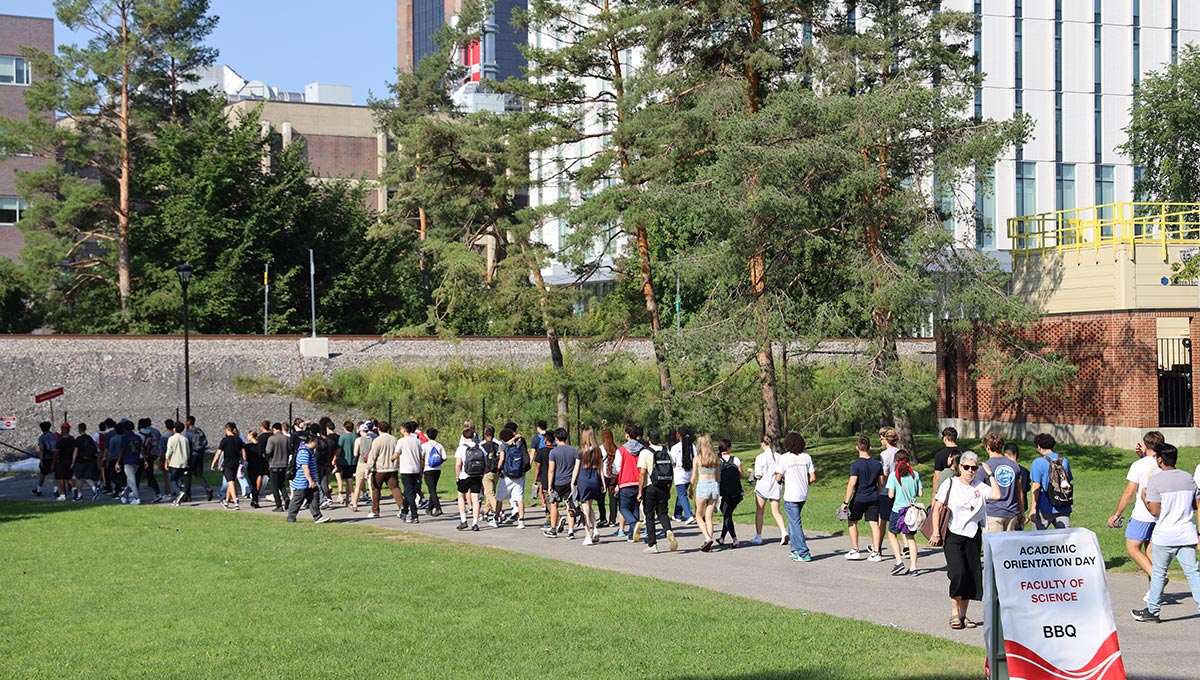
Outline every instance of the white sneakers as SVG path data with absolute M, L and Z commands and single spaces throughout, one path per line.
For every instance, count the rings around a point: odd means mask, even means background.
M 883 557 L 881 553 L 873 551 L 872 550 L 867 558 L 867 561 L 872 562 L 883 562 Z
M 845 554 L 844 557 L 847 560 L 861 560 L 865 558 L 857 549 L 852 549 Z
M 749 542 L 753 545 L 763 545 L 763 540 L 762 535 L 756 534 L 754 538 Z
M 366 519 L 374 519 L 379 517 L 378 513 L 371 512 L 366 515 Z

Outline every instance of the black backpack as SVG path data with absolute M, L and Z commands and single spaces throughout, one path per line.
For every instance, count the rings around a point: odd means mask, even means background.
M 489 442 L 483 442 L 480 446 L 485 451 L 485 474 L 493 474 L 498 472 L 499 454 L 499 444 L 494 441 Z
M 298 452 L 291 452 L 288 458 L 286 478 L 289 480 L 295 479 L 297 472 L 297 464 Z
M 741 476 L 732 456 L 722 460 L 719 471 L 719 492 L 722 497 L 728 500 L 741 499 L 744 494 L 741 482 Z
M 462 468 L 464 474 L 470 477 L 479 477 L 486 473 L 486 454 L 479 444 L 471 442 L 465 452 Z
M 650 471 L 649 480 L 652 485 L 659 488 L 668 489 L 672 486 L 674 479 L 673 463 L 669 454 L 664 448 L 655 449 L 651 448 L 653 455 L 653 463 Z
M 1073 486 L 1063 462 L 1065 460 L 1060 454 L 1056 460 L 1046 456 L 1050 465 L 1049 474 L 1049 483 L 1047 487 L 1047 496 L 1052 508 L 1065 508 L 1071 506 L 1073 502 Z

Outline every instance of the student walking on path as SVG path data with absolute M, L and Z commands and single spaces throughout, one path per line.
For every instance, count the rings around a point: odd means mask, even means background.
M 741 460 L 731 454 L 731 441 L 723 438 L 718 445 L 718 452 L 720 457 L 719 490 L 721 495 L 720 506 L 723 522 L 721 531 L 717 541 L 717 545 L 724 545 L 724 541 L 727 536 L 732 538 L 731 548 L 740 548 L 740 542 L 737 537 L 734 516 L 737 507 L 744 498 L 744 491 L 742 485 L 743 473 Z
M 705 434 L 697 437 L 697 457 L 693 465 L 692 488 L 691 492 L 697 503 L 696 515 L 698 519 L 698 523 L 704 542 L 701 548 L 701 552 L 710 552 L 714 541 L 713 516 L 720 494 L 717 475 L 720 462 L 709 435 Z
M 387 485 L 397 506 L 397 517 L 403 517 L 400 510 L 402 496 L 399 488 L 398 477 L 399 458 L 397 453 L 398 439 L 390 433 L 391 424 L 387 421 L 383 421 L 378 424 L 379 436 L 372 442 L 368 456 L 368 466 L 371 476 L 371 510 L 367 517 L 369 519 L 379 517 L 382 488 Z
M 895 453 L 893 472 L 888 476 L 885 489 L 893 504 L 888 520 L 888 538 L 895 560 L 895 565 L 890 573 L 894 576 L 917 575 L 918 547 L 914 536 L 919 527 L 910 527 L 903 521 L 908 508 L 917 503 L 923 492 L 919 475 L 913 467 L 907 451 L 900 450 Z M 906 566 L 903 560 L 904 550 L 907 550 L 910 563 Z M 903 536 L 904 549 L 900 545 L 899 536 Z
M 1029 518 L 1037 530 L 1070 528 L 1071 502 L 1057 497 L 1070 488 L 1073 478 L 1069 462 L 1066 457 L 1053 451 L 1056 442 L 1051 435 L 1042 432 L 1033 439 L 1039 455 L 1032 463 L 1030 469 L 1033 506 Z M 1065 486 L 1060 476 L 1056 479 L 1055 469 L 1060 463 L 1065 473 Z M 1059 488 L 1055 489 L 1056 481 Z
M 225 489 L 225 496 L 222 501 L 222 506 L 228 509 L 239 510 L 240 506 L 237 494 L 237 477 L 238 469 L 245 461 L 244 445 L 239 435 L 238 429 L 235 423 L 230 422 L 225 425 L 225 434 L 220 441 L 211 461 L 210 469 L 216 471 L 219 462 L 221 465 L 223 476 L 226 482 Z
M 1114 513 L 1107 520 L 1108 528 L 1117 528 L 1126 508 L 1133 502 L 1134 506 L 1125 530 L 1125 542 L 1127 554 L 1149 579 L 1153 571 L 1151 541 L 1157 519 L 1147 508 L 1142 496 L 1150 478 L 1160 473 L 1155 450 L 1166 441 L 1159 431 L 1149 431 L 1135 446 L 1136 461 L 1130 465 L 1126 476 L 1127 484 Z
M 812 558 L 804 533 L 802 522 L 802 511 L 808 496 L 810 485 L 816 481 L 815 468 L 812 458 L 805 450 L 806 442 L 800 433 L 788 433 L 784 439 L 784 453 L 780 458 L 774 476 L 775 481 L 783 485 L 782 495 L 784 510 L 788 519 L 792 561 L 810 562 Z
M 1197 544 L 1200 537 L 1197 530 L 1196 511 L 1200 504 L 1196 482 L 1185 472 L 1176 468 L 1178 452 L 1175 446 L 1164 443 L 1158 445 L 1154 453 L 1160 472 L 1148 481 L 1143 497 L 1148 510 L 1157 520 L 1151 541 L 1153 545 L 1153 560 L 1150 591 L 1145 609 L 1132 611 L 1133 619 L 1142 622 L 1158 623 L 1163 591 L 1167 578 L 1167 572 L 1172 560 L 1177 560 L 1188 582 L 1195 605 L 1200 612 L 1200 565 L 1197 560 Z
M 883 469 L 882 464 L 870 457 L 870 443 L 868 437 L 860 437 L 856 445 L 858 457 L 852 464 L 846 490 L 846 499 L 841 508 L 847 511 L 849 523 L 848 530 L 852 549 L 843 556 L 848 560 L 857 560 L 866 559 L 873 562 L 883 561 L 880 552 L 882 539 L 879 520 L 879 496 L 884 484 Z M 858 522 L 865 519 L 871 533 L 871 546 L 869 555 L 863 556 L 859 549 L 859 535 Z
M 674 520 L 687 524 L 694 524 L 696 520 L 691 506 L 688 499 L 688 495 L 692 472 L 693 462 L 695 455 L 694 437 L 689 429 L 681 426 L 677 431 L 677 442 L 669 449 L 674 469 L 675 502 L 673 516 Z
M 763 542 L 764 515 L 768 505 L 775 521 L 781 532 L 781 545 L 789 545 L 789 529 L 780 512 L 780 501 L 783 491 L 777 474 L 781 456 L 774 449 L 771 438 L 764 435 L 760 442 L 763 451 L 755 458 L 754 467 L 756 512 L 755 517 L 756 534 L 750 543 L 760 546 Z
M 642 552 L 650 554 L 658 554 L 656 521 L 664 527 L 669 549 L 674 552 L 678 547 L 667 506 L 669 501 L 674 480 L 674 467 L 670 454 L 659 444 L 659 431 L 652 428 L 648 434 L 648 446 L 641 450 L 638 457 L 639 485 L 638 499 L 641 506 L 646 526 L 646 547 Z M 635 529 L 635 542 L 637 538 Z
M 606 488 L 601 469 L 602 463 L 601 452 L 593 429 L 589 427 L 583 430 L 580 437 L 580 452 L 579 463 L 575 468 L 572 484 L 577 490 L 579 501 L 582 507 L 585 524 L 585 534 L 584 545 L 592 545 L 599 541 L 599 537 L 594 502 L 602 498 Z
M 938 527 L 944 513 L 949 513 L 944 550 L 948 577 L 951 606 L 950 629 L 976 628 L 978 624 L 966 617 L 970 600 L 981 601 L 983 593 L 982 562 L 982 532 L 986 519 L 985 501 L 999 499 L 1003 492 L 985 464 L 983 470 L 990 479 L 990 490 L 979 474 L 981 465 L 975 453 L 968 451 L 960 454 L 958 476 L 945 480 L 936 492 L 933 507 L 933 526 Z M 935 534 L 930 540 L 930 545 L 941 545 L 941 537 Z
M 290 484 L 292 491 L 288 509 L 287 522 L 295 523 L 302 505 L 307 504 L 315 524 L 329 521 L 330 517 L 321 513 L 320 504 L 315 498 L 319 481 L 315 448 L 319 439 L 316 433 L 308 433 L 296 454 L 296 473 Z

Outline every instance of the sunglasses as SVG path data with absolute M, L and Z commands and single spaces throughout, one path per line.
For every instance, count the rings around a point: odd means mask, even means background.
M 979 466 L 965 465 L 961 465 L 960 467 L 965 470 L 972 471 L 978 470 Z

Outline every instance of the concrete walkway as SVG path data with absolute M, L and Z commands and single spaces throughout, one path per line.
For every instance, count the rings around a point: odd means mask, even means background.
M 701 553 L 698 528 L 678 527 L 679 552 L 654 555 L 642 554 L 643 544 L 632 545 L 604 530 L 599 545 L 584 546 L 582 539 L 546 538 L 541 534 L 542 510 L 527 511 L 527 529 L 519 530 L 510 524 L 494 530 L 482 525 L 479 532 L 457 531 L 457 510 L 453 504 L 443 505 L 447 513 L 439 518 L 422 517 L 420 524 L 406 524 L 395 516 L 396 507 L 386 500 L 382 518 L 366 520 L 367 507 L 356 513 L 340 508 L 329 513 L 336 522 L 416 532 L 441 538 L 536 555 L 582 565 L 682 583 L 798 609 L 814 611 L 924 633 L 983 647 L 983 629 L 953 631 L 948 628 L 949 604 L 942 551 L 922 547 L 919 558 L 920 575 L 916 577 L 893 577 L 888 574 L 894 561 L 888 556 L 882 563 L 848 562 L 842 557 L 849 546 L 848 538 L 812 534 L 808 540 L 815 559 L 809 563 L 792 563 L 775 530 L 769 528 L 770 543 L 751 547 L 746 541 L 753 536 L 753 527 L 738 526 L 743 548 Z M 1108 582 L 1128 677 L 1140 680 L 1184 680 L 1198 677 L 1200 665 L 1200 616 L 1181 578 L 1169 583 L 1160 625 L 1133 622 L 1128 610 L 1142 607 L 1147 580 L 1133 575 L 1108 574 Z M 0 500 L 48 500 L 32 497 L 28 479 L 0 481 Z M 269 501 L 262 510 L 252 510 L 245 501 L 240 512 L 265 513 L 284 521 L 283 515 L 269 512 Z M 979 622 L 983 617 L 982 603 L 972 603 L 968 616 Z M 199 502 L 189 506 L 229 513 L 216 502 Z M 299 521 L 312 521 L 306 510 Z M 665 539 L 659 548 L 666 551 Z

